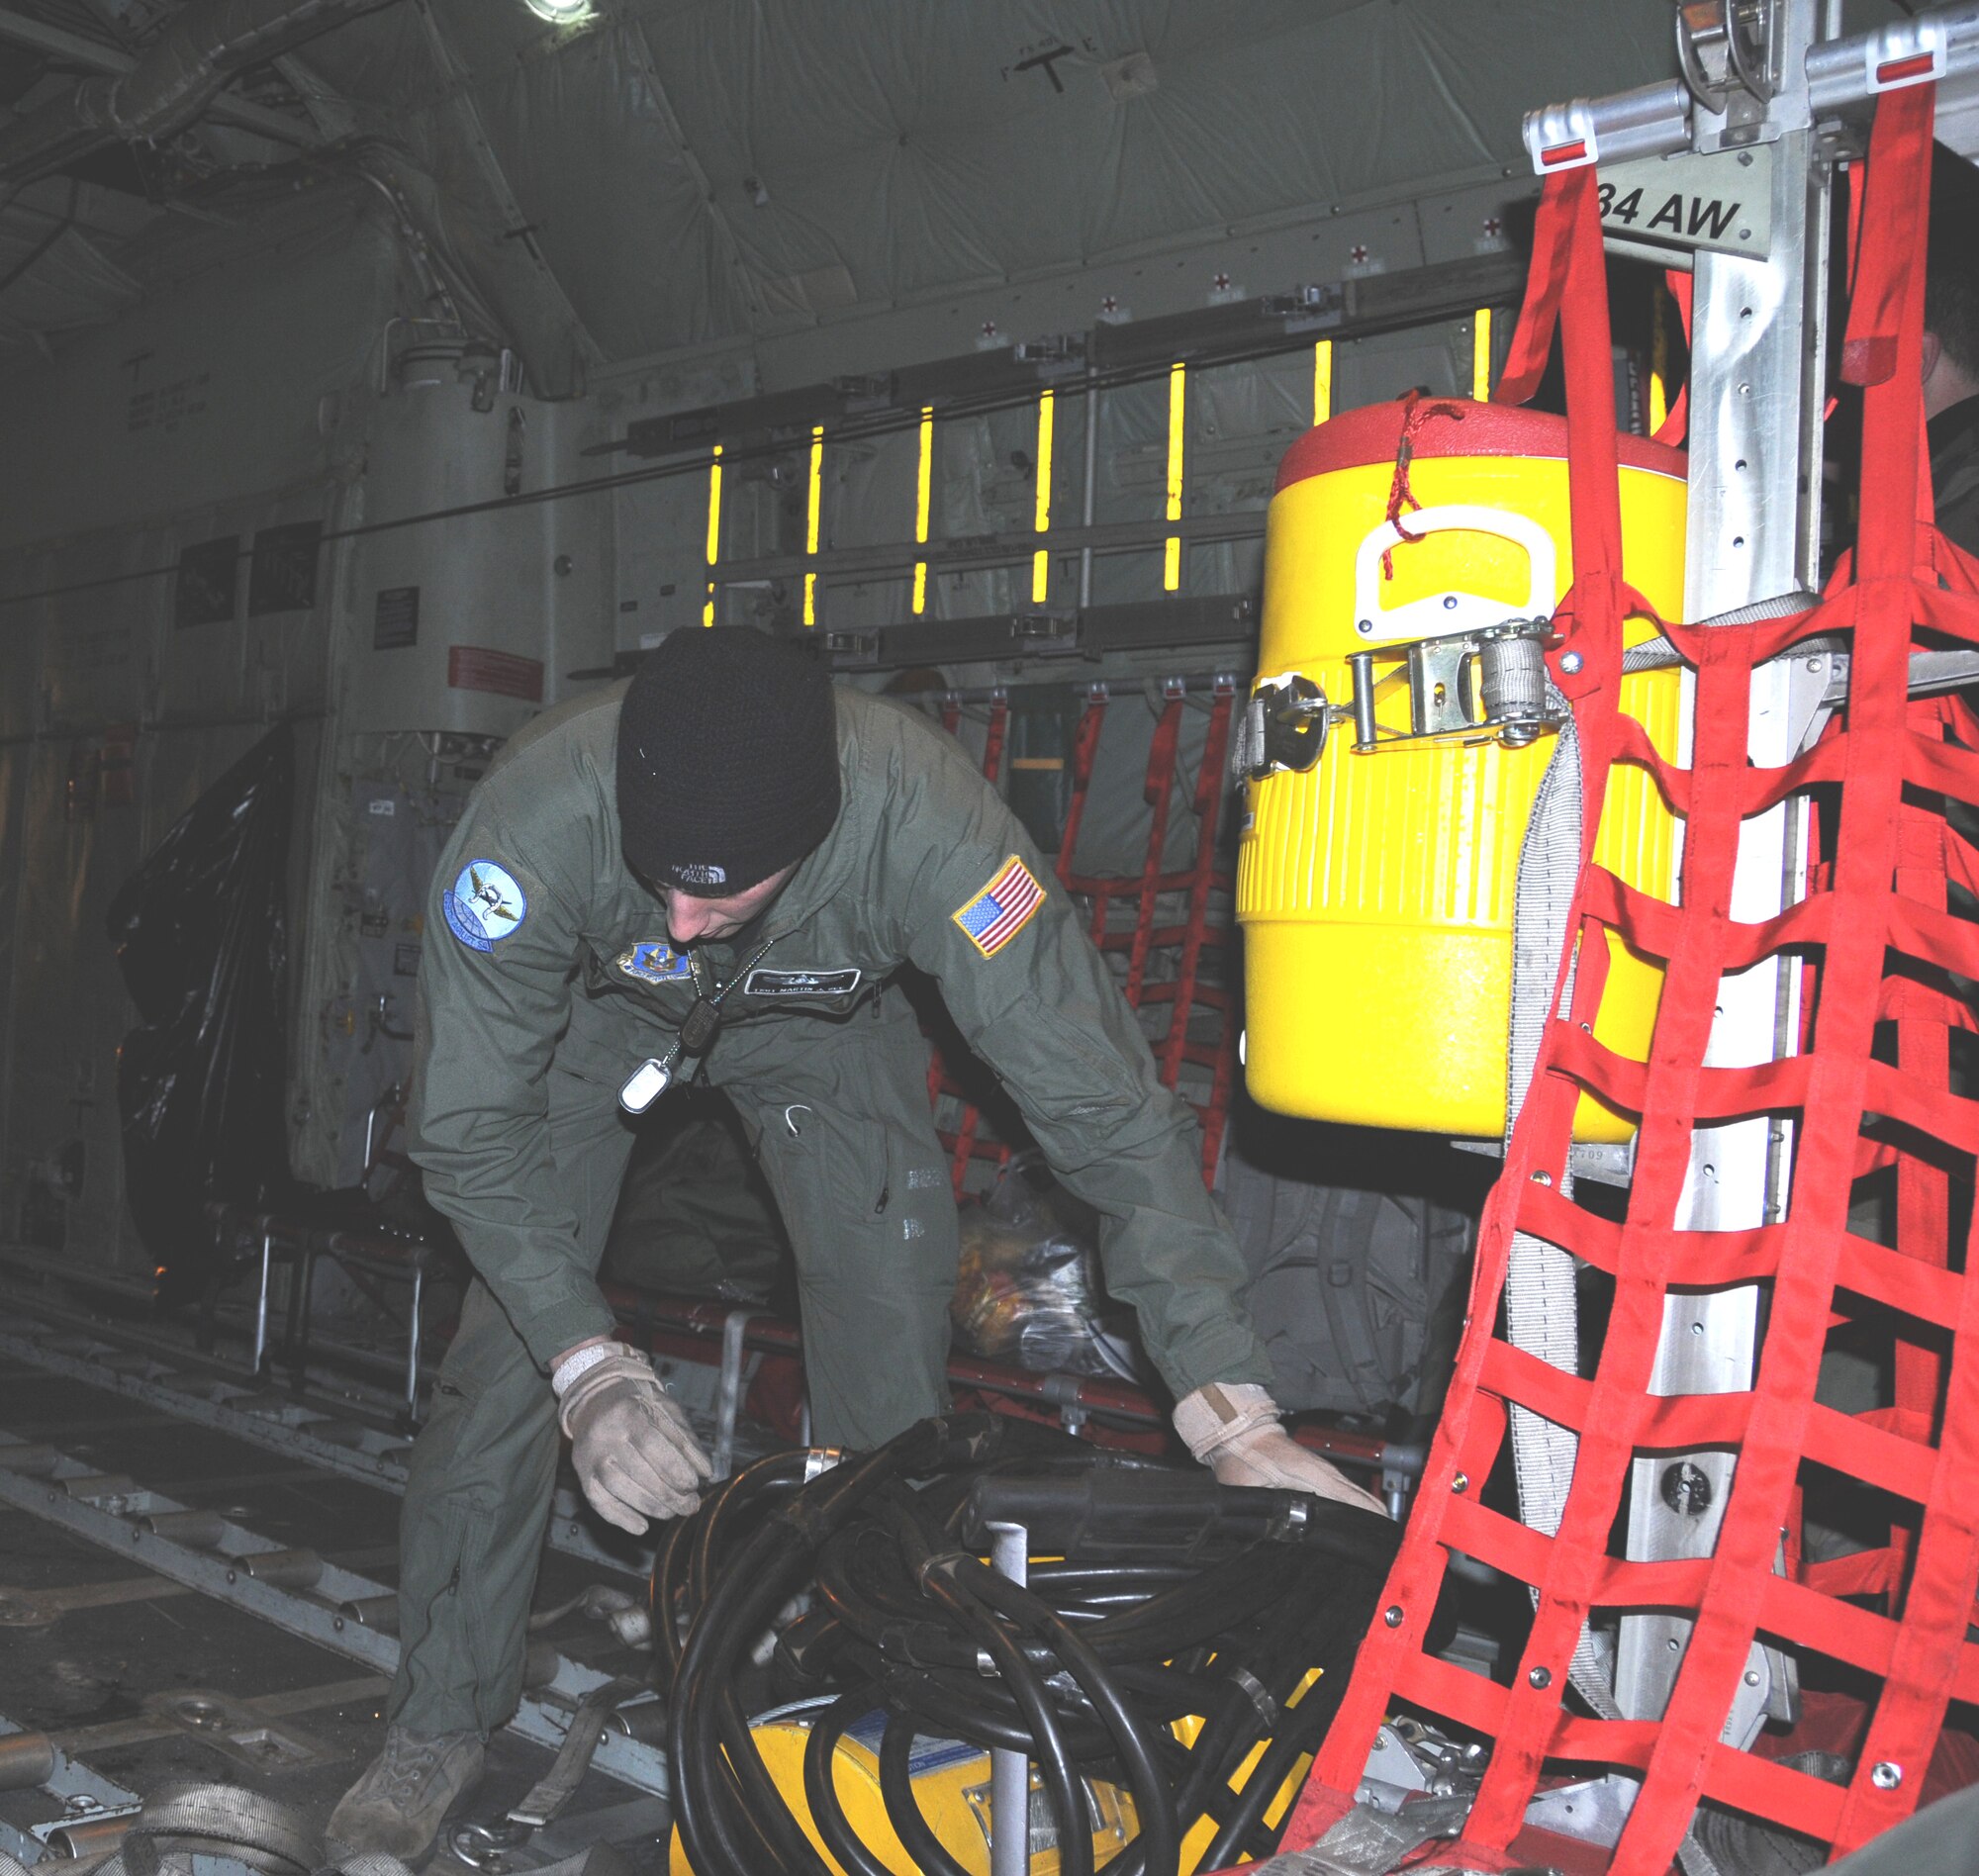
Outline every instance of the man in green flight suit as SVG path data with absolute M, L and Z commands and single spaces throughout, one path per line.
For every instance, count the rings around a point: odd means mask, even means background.
M 933 976 L 960 1030 L 1006 1085 L 1060 1179 L 1098 1212 L 1108 1288 L 1135 1309 L 1186 1443 L 1225 1482 L 1281 1485 L 1381 1508 L 1279 1428 L 1269 1360 L 1238 1299 L 1245 1269 L 1228 1225 L 1203 1188 L 1193 1116 L 1161 1082 L 1135 1016 L 1019 824 L 952 741 L 907 707 L 834 686 L 816 662 L 750 629 L 677 631 L 629 684 L 549 712 L 513 741 L 473 797 L 436 872 L 420 983 L 414 1148 L 432 1202 L 452 1219 L 477 1273 L 412 1459 L 402 1527 L 401 1652 L 384 1749 L 330 1819 L 332 1844 L 417 1858 L 481 1771 L 484 1739 L 518 1705 L 527 1615 L 563 1426 L 582 1487 L 600 1516 L 628 1530 L 692 1511 L 708 1462 L 645 1359 L 620 1345 L 595 1276 L 631 1141 L 626 1118 L 691 1074 L 727 1090 L 773 1190 L 795 1247 L 814 1438 L 868 1448 L 944 1406 L 949 1304 L 958 1266 L 958 1217 L 926 1097 L 927 1045 L 892 975 L 908 963 Z

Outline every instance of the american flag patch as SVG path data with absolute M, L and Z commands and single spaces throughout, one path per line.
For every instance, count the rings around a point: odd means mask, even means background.
M 1043 902 L 1047 894 L 1020 858 L 1012 854 L 989 884 L 953 914 L 954 920 L 985 958 L 993 956 L 1021 930 Z

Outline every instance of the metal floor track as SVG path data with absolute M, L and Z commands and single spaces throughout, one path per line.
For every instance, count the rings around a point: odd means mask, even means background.
M 394 1436 L 358 1437 L 329 1411 L 179 1369 L 96 1336 L 62 1348 L 63 1329 L 11 1316 L 0 1339 L 0 1501 L 12 1515 L 0 1519 L 0 1756 L 43 1757 L 79 1792 L 38 1778 L 0 1788 L 0 1839 L 18 1855 L 122 1789 L 144 1795 L 169 1778 L 230 1779 L 301 1805 L 321 1826 L 338 1794 L 376 1748 L 398 1642 L 391 1631 L 397 1507 L 391 1495 Z M 514 1727 L 490 1742 L 490 1780 L 468 1816 L 497 1819 L 543 1771 L 585 1690 L 642 1667 L 610 1631 L 575 1615 L 532 1642 L 531 1685 Z M 518 1871 L 550 1859 L 549 1849 L 611 1839 L 644 1869 L 664 1867 L 666 1763 L 634 1708 L 623 1731 L 608 1731 L 571 1816 L 507 1864 Z M 562 1605 L 597 1577 L 597 1558 L 546 1553 L 537 1601 Z
M 219 1361 L 174 1350 L 138 1330 L 112 1327 L 1 1284 L 0 1355 L 137 1401 L 183 1421 L 214 1429 L 336 1474 L 404 1493 L 410 1438 L 394 1426 L 395 1401 L 374 1389 L 352 1389 L 341 1399 L 303 1395 L 242 1379 Z M 600 1535 L 602 1529 L 585 1511 L 576 1488 L 558 1484 L 546 1541 L 558 1551 L 642 1579 L 651 1571 L 652 1548 L 620 1534 Z

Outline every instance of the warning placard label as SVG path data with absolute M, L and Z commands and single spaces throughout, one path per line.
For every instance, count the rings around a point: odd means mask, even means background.
M 540 661 L 489 648 L 454 645 L 448 651 L 448 687 L 482 692 L 535 704 L 542 703 L 545 665 Z

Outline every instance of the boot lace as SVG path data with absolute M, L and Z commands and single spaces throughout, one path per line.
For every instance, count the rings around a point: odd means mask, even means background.
M 383 1796 L 395 1804 L 408 1805 L 417 1801 L 432 1778 L 438 1773 L 458 1740 L 444 1734 L 422 1739 L 398 1728 L 389 1729 L 377 1767 L 376 1782 Z

